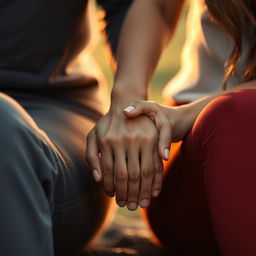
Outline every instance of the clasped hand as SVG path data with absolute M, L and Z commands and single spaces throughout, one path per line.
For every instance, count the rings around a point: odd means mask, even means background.
M 122 109 L 116 112 L 111 108 L 108 113 L 99 120 L 93 129 L 89 134 L 87 138 L 87 160 L 93 171 L 93 175 L 97 182 L 102 182 L 104 189 L 108 196 L 112 196 L 116 195 L 116 203 L 123 208 L 126 204 L 129 210 L 135 210 L 139 206 L 145 208 L 149 206 L 151 196 L 158 196 L 161 189 L 163 168 L 161 159 L 158 153 L 157 143 L 158 139 L 158 132 L 153 122 L 147 116 L 140 116 L 129 120 L 124 114 Z
M 181 140 L 189 128 L 178 123 L 181 118 L 178 108 L 167 108 L 156 103 L 146 102 L 135 102 L 123 110 L 115 112 L 111 108 L 108 113 L 99 120 L 87 138 L 87 160 L 93 171 L 93 176 L 97 182 L 102 182 L 104 189 L 108 196 L 112 197 L 116 194 L 116 203 L 123 208 L 126 204 L 129 210 L 135 210 L 139 206 L 143 208 L 148 207 L 151 197 L 157 197 L 161 190 L 163 175 L 163 167 L 162 160 L 168 160 L 169 154 L 170 142 Z M 178 125 L 180 129 L 173 129 Z

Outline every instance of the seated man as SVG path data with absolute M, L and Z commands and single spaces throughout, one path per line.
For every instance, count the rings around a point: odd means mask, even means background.
M 85 140 L 87 133 L 101 116 L 105 108 L 104 89 L 100 77 L 90 76 L 91 65 L 84 65 L 78 56 L 90 40 L 88 9 L 88 1 L 56 0 L 47 1 L 37 0 L 25 1 L 19 0 L 7 1 L 0 1 L 0 86 L 1 90 L 0 101 L 0 116 L 1 120 L 0 135 L 0 202 L 1 206 L 0 219 L 1 234 L 0 239 L 0 256 L 38 256 L 71 255 L 83 248 L 97 233 L 104 222 L 111 202 L 93 180 L 85 159 Z M 132 0 L 99 0 L 98 3 L 106 10 L 107 35 L 113 51 L 115 50 L 121 25 Z

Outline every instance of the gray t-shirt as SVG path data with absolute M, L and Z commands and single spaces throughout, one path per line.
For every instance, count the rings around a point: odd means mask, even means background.
M 232 39 L 222 28 L 212 21 L 204 1 L 202 0 L 192 0 L 190 4 L 190 9 L 187 20 L 187 25 L 186 29 L 187 33 L 186 41 L 183 50 L 182 55 L 181 68 L 177 75 L 169 82 L 163 92 L 164 98 L 169 99 L 171 98 L 178 103 L 190 102 L 211 94 L 221 91 L 224 77 L 224 63 L 229 57 L 233 49 L 234 43 Z M 235 77 L 228 82 L 228 87 L 236 85 L 242 82 L 241 77 L 242 68 L 244 64 L 248 43 L 244 38 L 243 47 L 243 55 L 234 76 Z

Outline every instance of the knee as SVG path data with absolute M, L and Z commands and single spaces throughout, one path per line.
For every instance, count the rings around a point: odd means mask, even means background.
M 40 131 L 36 132 L 37 130 L 36 125 L 32 119 L 22 107 L 15 100 L 4 94 L 0 94 L 0 152 L 1 154 L 0 159 L 3 165 L 3 161 L 5 163 L 15 156 L 17 157 L 25 154 L 24 148 L 31 147 L 32 143 L 35 144 L 35 140 L 37 142 L 40 135 Z
M 10 179 L 19 178 L 20 176 L 25 174 L 30 176 L 35 174 L 30 170 L 36 171 L 39 176 L 39 172 L 41 177 L 49 175 L 49 173 L 55 175 L 55 171 L 51 172 L 55 167 L 55 158 L 53 152 L 55 149 L 46 136 L 37 126 L 33 120 L 18 102 L 6 95 L 0 93 L 0 179 L 3 178 L 6 180 L 8 176 Z M 42 169 L 51 171 L 41 174 L 40 171 Z M 36 161 L 32 159 L 38 159 Z
M 15 135 L 18 133 L 27 126 L 28 122 L 33 123 L 30 119 L 30 118 L 24 109 L 13 99 L 7 95 L 2 93 L 0 93 L 0 118 L 1 122 L 0 129 L 0 138 L 2 142 L 7 142 L 8 140 L 15 141 Z
M 209 135 L 209 133 L 214 134 L 220 132 L 224 133 L 232 131 L 236 127 L 242 124 L 245 125 L 247 123 L 252 121 L 256 127 L 256 122 L 254 122 L 256 115 L 256 90 L 252 89 L 248 89 L 246 90 L 240 90 L 235 92 L 231 92 L 224 95 L 218 97 L 206 106 L 198 117 L 192 130 L 192 132 L 196 133 L 205 134 Z
M 1 119 L 0 133 L 1 137 L 4 136 L 8 136 L 8 135 L 14 127 L 18 125 L 17 112 L 16 106 L 15 105 L 15 101 L 13 100 L 8 96 L 4 94 L 0 94 L 0 121 Z

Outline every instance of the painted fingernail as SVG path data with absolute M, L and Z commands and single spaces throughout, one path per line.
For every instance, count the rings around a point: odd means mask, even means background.
M 166 160 L 169 160 L 170 151 L 167 147 L 164 151 L 164 153 Z
M 132 105 L 129 106 L 124 109 L 125 112 L 131 112 L 135 110 L 135 107 Z
M 160 193 L 161 192 L 157 190 L 153 192 L 152 195 L 154 197 L 158 197 Z
M 94 178 L 96 182 L 100 182 L 100 176 L 98 170 L 94 169 L 92 172 Z
M 128 204 L 127 207 L 130 211 L 135 211 L 136 210 L 138 206 L 137 203 L 132 202 Z
M 140 202 L 140 206 L 143 208 L 147 208 L 149 205 L 149 200 L 148 199 L 144 199 Z
M 120 207 L 124 207 L 126 204 L 126 202 L 124 201 L 118 201 L 117 203 Z

